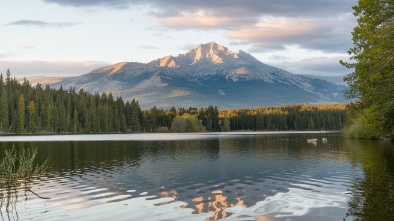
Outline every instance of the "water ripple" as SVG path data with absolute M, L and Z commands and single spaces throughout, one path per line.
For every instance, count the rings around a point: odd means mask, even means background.
M 316 215 L 319 220 L 342 220 L 348 208 L 349 194 L 348 188 L 358 170 L 354 168 L 342 152 L 327 145 L 313 147 L 303 142 L 297 142 L 299 137 L 254 136 L 214 139 L 215 138 L 173 141 L 163 140 L 159 142 L 134 142 L 83 143 L 72 143 L 72 148 L 66 143 L 59 144 L 55 151 L 49 147 L 41 149 L 41 154 L 57 157 L 51 161 L 53 166 L 46 176 L 35 182 L 31 189 L 39 195 L 51 199 L 42 199 L 30 194 L 27 201 L 20 205 L 19 220 L 68 220 L 72 219 L 85 220 L 105 220 L 109 219 L 126 220 L 259 220 L 285 220 L 297 217 L 310 218 Z M 329 212 L 337 215 L 328 215 Z

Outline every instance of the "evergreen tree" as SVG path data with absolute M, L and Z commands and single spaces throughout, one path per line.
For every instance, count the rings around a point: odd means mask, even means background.
M 216 106 L 215 105 L 213 112 L 213 117 L 212 115 L 213 123 L 213 130 L 216 131 L 220 131 L 219 115 L 219 112 Z
M 98 94 L 94 95 L 96 96 L 91 96 L 90 103 L 90 115 L 91 131 L 87 131 L 90 132 L 99 132 L 100 130 L 100 123 L 99 125 L 100 120 L 98 116 L 97 115 L 97 98 Z
M 45 129 L 45 130 L 53 132 L 54 123 L 53 114 L 53 106 L 51 104 L 47 104 L 47 106 L 45 108 L 45 115 L 42 115 L 43 119 L 45 119 L 45 124 L 43 125 Z
M 9 110 L 7 98 L 7 92 L 5 86 L 3 82 L 3 77 L 1 73 L 0 78 L 0 131 L 6 131 L 8 130 L 9 122 Z
M 140 108 L 138 102 L 135 101 L 135 99 L 133 99 L 130 106 L 131 106 L 131 130 L 134 132 L 139 132 L 141 128 L 140 119 Z
M 125 107 L 125 114 L 127 129 L 131 130 L 131 105 L 129 101 L 127 101 Z
M 227 132 L 230 131 L 231 126 L 230 128 L 230 122 L 228 118 L 225 118 L 223 121 L 223 128 L 222 126 L 223 130 L 223 131 Z
M 108 103 L 107 107 L 108 111 L 108 131 L 117 131 L 115 130 L 115 126 L 114 124 L 116 120 L 115 115 L 116 112 L 115 109 L 114 99 L 113 98 L 112 93 L 109 93 L 108 98 Z
M 260 111 L 258 114 L 257 112 L 256 121 L 256 130 L 260 130 L 260 131 L 264 130 L 264 117 Z
M 68 127 L 68 120 L 66 108 L 64 102 L 64 101 L 60 98 L 65 96 L 58 96 L 56 100 L 56 102 L 57 116 L 55 116 L 57 119 L 57 127 L 56 127 L 58 132 L 64 132 Z
M 79 122 L 78 119 L 78 113 L 76 109 L 74 109 L 73 116 L 73 132 L 76 133 L 77 133 L 78 129 L 77 131 Z
M 351 106 L 350 116 L 353 122 L 361 122 L 362 128 L 358 130 L 362 137 L 372 137 L 376 138 L 381 136 L 394 138 L 394 96 L 394 56 L 394 2 L 391 0 L 359 0 L 357 5 L 353 7 L 355 16 L 357 17 L 358 24 L 354 29 L 352 33 L 353 37 L 353 48 L 349 49 L 350 58 L 354 63 L 340 62 L 346 67 L 354 70 L 354 72 L 348 75 L 345 79 L 350 87 L 346 92 L 347 98 L 356 100 Z
M 27 107 L 29 115 L 28 116 L 28 128 L 27 132 L 35 132 L 36 130 L 36 110 L 34 101 L 31 101 Z
M 51 118 L 51 131 L 54 132 L 61 132 L 60 120 L 58 106 L 56 105 L 52 105 L 54 106 L 51 106 L 52 111 Z
M 16 114 L 17 119 L 15 123 L 17 123 L 16 129 L 17 127 L 17 133 L 24 133 L 25 131 L 25 100 L 23 96 L 24 95 L 20 95 L 18 102 L 17 111 L 17 116 Z
M 121 97 L 117 97 L 116 102 L 117 115 L 119 123 L 119 131 L 125 132 L 127 127 L 126 125 L 126 121 L 125 112 L 126 111 L 125 104 L 122 98 Z

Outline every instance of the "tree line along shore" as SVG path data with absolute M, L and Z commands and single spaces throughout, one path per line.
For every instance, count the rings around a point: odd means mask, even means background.
M 210 131 L 255 130 L 259 131 L 270 130 L 339 130 L 344 127 L 346 120 L 346 104 L 326 104 L 314 105 L 298 104 L 275 107 L 262 107 L 250 109 L 236 109 L 220 110 L 216 107 L 210 106 L 203 108 L 177 108 L 173 107 L 166 110 L 155 107 L 145 110 L 141 109 L 137 100 L 125 101 L 120 97 L 114 98 L 111 93 L 89 94 L 82 89 L 77 92 L 72 88 L 65 90 L 61 87 L 60 89 L 54 89 L 46 85 L 44 89 L 39 83 L 34 87 L 25 79 L 20 84 L 16 79 L 11 77 L 8 69 L 6 76 L 0 75 L 0 133 L 101 133 L 124 132 L 187 132 Z

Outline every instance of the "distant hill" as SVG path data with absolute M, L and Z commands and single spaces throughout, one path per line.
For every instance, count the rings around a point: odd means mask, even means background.
M 92 93 L 111 92 L 115 96 L 122 96 L 124 100 L 130 100 L 134 98 L 139 101 L 142 108 L 148 108 L 154 106 L 161 108 L 180 107 L 201 107 L 211 105 L 215 105 L 221 108 L 248 108 L 262 106 L 283 105 L 297 103 L 312 103 L 345 102 L 342 92 L 346 87 L 320 78 L 293 74 L 286 71 L 263 63 L 244 51 L 234 52 L 225 47 L 214 42 L 202 44 L 186 53 L 175 56 L 169 56 L 157 59 L 148 63 L 124 62 L 94 70 L 89 73 L 76 77 L 68 77 L 51 83 L 50 85 L 59 88 L 61 84 L 65 90 L 72 86 L 78 90 L 82 88 L 86 91 Z
M 303 75 L 306 77 L 312 78 L 316 78 L 324 80 L 338 85 L 347 86 L 347 84 L 344 80 L 344 77 L 347 75 L 330 76 L 317 76 L 307 75 Z

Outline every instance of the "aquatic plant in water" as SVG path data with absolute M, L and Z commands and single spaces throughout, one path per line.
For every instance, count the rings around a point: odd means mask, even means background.
M 38 197 L 43 198 L 39 196 L 30 189 L 31 185 L 32 179 L 39 176 L 46 170 L 47 166 L 46 161 L 39 165 L 34 165 L 34 160 L 37 154 L 37 149 L 29 150 L 31 149 L 22 149 L 18 152 L 14 147 L 8 150 L 5 150 L 5 154 L 3 158 L 0 163 L 0 214 L 3 208 L 4 208 L 7 214 L 14 212 L 17 213 L 15 206 L 18 201 L 18 196 L 21 191 L 25 193 L 30 192 Z

